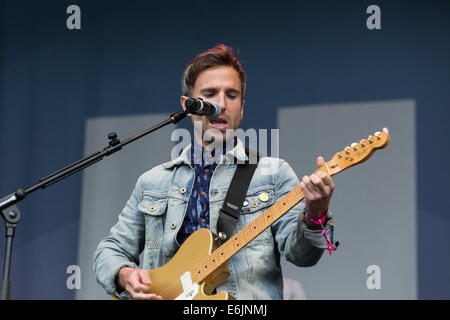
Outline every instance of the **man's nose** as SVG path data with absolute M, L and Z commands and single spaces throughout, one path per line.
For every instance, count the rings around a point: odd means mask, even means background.
M 221 113 L 225 113 L 223 112 L 225 111 L 227 107 L 227 103 L 226 98 L 224 94 L 220 94 L 217 96 L 217 100 L 219 101 L 215 101 L 220 105 L 221 111 Z

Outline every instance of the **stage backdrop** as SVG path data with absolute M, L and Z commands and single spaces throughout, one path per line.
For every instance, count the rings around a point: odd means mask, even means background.
M 447 204 L 449 170 L 446 162 L 450 155 L 447 141 L 450 98 L 448 91 L 450 80 L 450 1 L 445 1 L 310 1 L 230 1 L 226 4 L 202 0 L 189 2 L 183 1 L 30 1 L 0 0 L 0 197 L 33 184 L 46 175 L 107 145 L 106 133 L 116 128 L 121 139 L 152 125 L 166 115 L 179 110 L 181 71 L 194 55 L 219 43 L 235 47 L 248 76 L 243 128 L 269 129 L 280 127 L 282 145 L 281 155 L 291 163 L 300 177 L 313 169 L 315 152 L 321 152 L 326 157 L 348 144 L 386 126 L 392 131 L 392 144 L 365 163 L 336 177 L 337 186 L 332 208 L 336 215 L 336 237 L 343 243 L 334 256 L 325 258 L 313 269 L 284 269 L 300 280 L 309 298 L 330 298 L 331 292 L 315 292 L 329 283 L 323 282 L 313 289 L 306 278 L 317 272 L 327 279 L 337 272 L 336 283 L 349 277 L 347 271 L 335 270 L 343 265 L 343 259 L 354 261 L 355 283 L 341 289 L 349 295 L 364 292 L 364 298 L 395 297 L 450 298 L 449 218 Z M 11 274 L 11 294 L 13 299 L 79 299 L 94 285 L 89 262 L 95 240 L 101 238 L 121 209 L 138 175 L 165 157 L 168 145 L 155 137 L 145 138 L 83 172 L 28 196 L 19 206 L 23 217 L 16 231 Z M 81 29 L 69 29 L 67 8 L 75 3 L 81 10 Z M 367 8 L 376 3 L 381 11 L 381 29 L 369 29 Z M 110 220 L 89 225 L 87 217 L 95 217 L 98 207 L 109 206 Z M 379 270 L 382 289 L 367 289 L 367 280 Z M 80 267 L 81 288 L 66 286 L 76 267 Z M 394 222 L 388 230 L 382 215 L 390 214 Z M 336 125 L 350 109 L 355 117 Z M 290 148 L 293 130 L 297 135 L 297 149 Z M 395 270 L 391 259 L 409 267 Z M 135 158 L 135 150 L 148 151 L 143 158 Z M 405 110 L 403 122 L 399 122 L 398 110 Z M 106 198 L 103 203 L 92 195 L 99 193 Z M 4 256 L 4 241 L 0 241 L 0 257 Z M 357 243 L 369 244 L 371 249 L 356 247 Z M 126 123 L 127 119 L 140 119 L 132 126 Z M 329 136 L 331 140 L 317 141 L 323 135 Z M 328 108 L 330 117 L 319 117 Z M 120 185 L 110 183 L 121 176 Z M 384 111 L 372 118 L 379 107 Z M 186 119 L 179 126 L 189 127 Z M 397 223 L 403 217 L 413 219 Z M 107 178 L 95 181 L 96 175 Z M 349 225 L 350 216 L 357 220 Z M 362 205 L 370 204 L 368 211 Z

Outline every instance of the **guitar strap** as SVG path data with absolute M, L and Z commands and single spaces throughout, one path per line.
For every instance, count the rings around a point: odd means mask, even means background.
M 217 234 L 220 240 L 224 241 L 232 235 L 236 224 L 239 219 L 240 214 L 247 191 L 254 173 L 258 164 L 260 157 L 259 152 L 247 149 L 245 149 L 248 159 L 245 163 L 238 164 L 224 200 L 222 208 L 219 211 L 219 216 L 217 224 Z M 251 162 L 255 159 L 256 159 L 256 164 Z

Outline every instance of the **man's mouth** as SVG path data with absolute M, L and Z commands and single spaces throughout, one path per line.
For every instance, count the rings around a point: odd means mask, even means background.
M 228 122 L 222 117 L 220 117 L 214 120 L 211 120 L 210 123 L 212 127 L 219 130 L 223 130 L 227 128 Z

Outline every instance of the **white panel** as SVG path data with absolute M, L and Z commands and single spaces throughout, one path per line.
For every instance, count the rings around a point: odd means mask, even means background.
M 81 290 L 77 290 L 76 299 L 102 299 L 109 298 L 101 286 L 97 284 L 93 269 L 93 254 L 100 240 L 108 235 L 110 228 L 117 222 L 117 218 L 129 197 L 140 174 L 159 164 L 170 160 L 170 153 L 172 146 L 170 135 L 175 126 L 169 125 L 127 145 L 121 150 L 87 169 L 83 173 L 80 228 L 79 239 L 78 265 L 81 269 Z M 108 143 L 107 134 L 113 131 L 118 133 L 118 138 L 124 140 L 168 118 L 167 114 L 151 114 L 147 115 L 107 117 L 90 119 L 86 122 L 85 139 L 85 156 L 105 147 Z
M 285 107 L 278 109 L 278 123 L 280 130 L 280 157 L 287 160 L 301 179 L 303 175 L 310 174 L 315 170 L 315 156 L 322 155 L 327 162 L 334 154 L 353 142 L 358 142 L 384 127 L 388 127 L 391 135 L 391 143 L 387 148 L 376 152 L 368 161 L 334 176 L 336 186 L 331 205 L 336 224 L 335 237 L 342 244 L 331 258 L 327 251 L 317 265 L 311 268 L 298 268 L 289 263 L 283 262 L 284 274 L 300 281 L 309 299 L 417 299 L 417 293 L 416 158 L 415 100 L 396 100 L 388 101 Z M 368 289 L 366 282 L 370 274 L 366 273 L 367 268 L 372 265 L 380 266 L 381 289 Z

